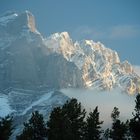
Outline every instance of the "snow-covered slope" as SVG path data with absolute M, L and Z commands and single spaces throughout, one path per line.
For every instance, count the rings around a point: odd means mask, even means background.
M 140 79 L 138 75 L 134 72 L 133 68 L 129 62 L 121 62 L 118 55 L 116 51 L 110 49 L 105 47 L 102 43 L 91 40 L 86 40 L 73 42 L 68 33 L 66 32 L 52 34 L 51 36 L 44 38 L 38 31 L 35 26 L 35 22 L 34 17 L 29 11 L 24 11 L 26 12 L 20 14 L 13 12 L 9 12 L 1 16 L 0 17 L 0 88 L 2 91 L 10 87 L 35 90 L 36 89 L 53 88 L 58 89 L 71 87 L 78 88 L 95 88 L 103 90 L 110 90 L 116 87 L 120 87 L 124 91 L 128 93 L 133 94 L 140 91 Z
M 94 42 L 93 40 L 84 40 L 79 42 L 77 41 L 74 43 L 67 32 L 63 32 L 61 33 L 56 33 L 52 35 L 46 39 L 45 40 L 46 47 L 49 48 L 50 52 L 52 53 L 56 53 L 64 57 L 68 62 L 72 62 L 77 68 L 81 76 L 82 84 L 80 87 L 93 88 L 101 89 L 102 90 L 107 89 L 111 90 L 110 89 L 118 87 L 122 89 L 122 91 L 132 94 L 140 92 L 140 78 L 135 72 L 133 68 L 129 62 L 127 61 L 121 62 L 118 55 L 116 51 L 110 49 L 105 47 L 102 43 L 98 42 Z M 70 87 L 74 87 L 70 84 L 69 85 Z M 75 76 L 77 80 L 77 76 L 75 75 Z M 65 69 L 64 67 L 63 72 Z M 60 65 L 61 67 L 61 62 Z
M 14 110 L 12 110 L 9 104 L 7 96 L 5 95 L 0 94 L 0 117 L 3 117 L 7 115 L 12 113 Z
M 32 112 L 37 110 L 42 114 L 44 115 L 46 120 L 48 120 L 50 112 L 51 112 L 54 107 L 61 106 L 69 99 L 67 96 L 62 93 L 58 91 L 50 90 L 52 91 L 41 91 L 25 90 L 21 89 L 9 88 L 6 92 L 5 90 L 5 94 L 0 93 L 0 117 L 3 117 L 9 114 L 12 114 L 14 117 L 14 124 L 16 127 L 16 128 L 13 133 L 11 139 L 14 140 L 16 135 L 18 135 L 21 131 L 23 127 L 23 123 L 27 121 L 30 117 Z

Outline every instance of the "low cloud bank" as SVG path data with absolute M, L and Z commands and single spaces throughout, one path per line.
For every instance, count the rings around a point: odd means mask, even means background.
M 109 91 L 99 91 L 91 89 L 64 89 L 60 91 L 62 92 L 69 97 L 72 98 L 72 97 L 78 99 L 78 101 L 82 103 L 82 105 L 86 108 L 87 112 L 89 112 L 93 110 L 97 105 L 100 113 L 101 120 L 105 121 L 103 126 L 104 128 L 108 127 L 112 123 L 111 120 L 110 116 L 112 111 L 115 106 L 119 108 L 120 112 L 120 117 L 122 120 L 126 120 L 132 118 L 132 113 L 134 109 L 135 105 L 135 96 L 131 96 L 126 94 L 127 93 L 123 93 L 118 89 L 113 90 Z

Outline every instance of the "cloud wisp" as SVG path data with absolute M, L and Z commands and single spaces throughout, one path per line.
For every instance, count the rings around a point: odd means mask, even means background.
M 118 26 L 115 26 L 110 29 L 111 30 L 109 36 L 111 39 L 121 39 L 121 38 L 125 39 L 126 37 L 126 39 L 136 37 L 139 35 L 140 35 L 140 26 L 128 25 L 122 25 Z
M 113 40 L 118 39 L 128 39 L 140 36 L 140 25 L 117 25 L 115 26 L 109 27 L 102 29 L 86 26 L 81 26 L 75 29 L 72 33 L 73 37 L 77 39 L 96 39 L 94 40 L 107 39 Z

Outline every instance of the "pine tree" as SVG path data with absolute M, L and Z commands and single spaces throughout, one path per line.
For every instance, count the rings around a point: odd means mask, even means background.
M 110 132 L 109 128 L 104 131 L 104 137 L 103 135 L 104 140 L 109 140 L 110 134 Z
M 43 121 L 43 116 L 41 113 L 40 115 L 38 111 L 34 111 L 36 112 L 32 113 L 32 115 L 30 119 L 29 118 L 29 122 L 25 123 L 24 122 L 24 127 L 23 131 L 21 135 L 17 136 L 17 140 L 45 140 L 45 139 L 47 135 L 47 133 L 44 120 Z
M 58 107 L 53 110 L 50 116 L 50 119 L 47 124 L 48 124 L 48 140 L 81 140 L 83 139 L 84 131 L 84 125 L 85 125 L 84 121 L 85 115 L 86 113 L 84 109 L 82 109 L 81 104 L 76 101 L 78 100 L 74 99 L 71 99 L 64 104 L 62 108 Z
M 12 133 L 13 128 L 12 125 L 13 121 L 13 117 L 10 117 L 9 115 L 4 118 L 1 118 L 0 121 L 0 140 L 8 140 L 10 137 Z
M 130 130 L 130 125 L 129 127 L 130 121 L 128 119 L 125 124 L 126 126 L 126 136 L 127 140 L 132 140 L 132 138 Z
M 111 117 L 114 123 L 119 117 L 120 113 L 118 108 L 116 107 L 115 106 L 111 114 Z
M 69 124 L 70 122 L 65 114 L 63 113 L 62 108 L 58 107 L 57 108 L 53 108 L 55 109 L 51 112 L 50 119 L 47 124 L 48 128 L 48 140 L 70 140 L 71 136 L 70 135 L 71 133 L 70 132 L 71 130 L 69 129 L 70 124 Z
M 86 123 L 87 123 L 86 127 L 85 140 L 101 140 L 101 135 L 102 131 L 101 128 L 101 124 L 104 122 L 99 120 L 99 116 L 98 107 L 97 107 L 92 111 L 94 112 L 90 112 L 88 117 L 87 118 Z
M 65 115 L 67 115 L 68 120 L 70 121 L 71 135 L 73 140 L 79 140 L 83 139 L 84 134 L 85 124 L 84 120 L 86 113 L 85 109 L 82 109 L 81 103 L 78 103 L 77 99 L 71 99 L 71 100 L 66 102 L 62 108 L 63 111 Z
M 130 125 L 130 131 L 132 135 L 132 138 L 135 140 L 140 140 L 140 95 L 139 93 L 136 97 L 135 104 L 136 102 L 135 109 L 135 113 L 133 113 L 133 117 L 130 121 L 129 127 Z
M 127 131 L 126 124 L 120 121 L 119 119 L 119 115 L 120 113 L 118 108 L 116 107 L 115 106 L 112 112 L 111 117 L 113 121 L 112 128 L 110 131 L 110 137 L 114 140 L 127 140 L 126 135 Z

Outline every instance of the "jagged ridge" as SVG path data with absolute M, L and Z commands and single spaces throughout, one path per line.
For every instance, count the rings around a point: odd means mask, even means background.
M 35 87 L 40 88 L 51 88 L 86 87 L 86 88 L 111 89 L 117 87 L 123 88 L 122 90 L 132 94 L 140 91 L 140 78 L 136 74 L 133 69 L 131 65 L 126 61 L 121 63 L 117 52 L 105 47 L 102 43 L 98 42 L 97 43 L 91 40 L 86 40 L 73 42 L 68 33 L 66 32 L 56 33 L 47 38 L 43 38 L 37 30 L 35 26 L 34 16 L 29 12 L 27 11 L 21 14 L 13 13 L 4 14 L 6 15 L 0 17 L 0 82 L 0 89 L 5 89 L 9 87 L 31 88 L 35 89 Z

